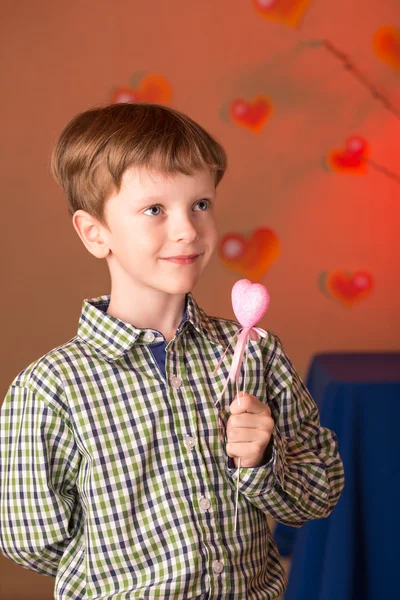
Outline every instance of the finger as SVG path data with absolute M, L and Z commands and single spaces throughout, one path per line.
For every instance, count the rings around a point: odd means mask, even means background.
M 261 429 L 272 430 L 275 425 L 273 418 L 267 414 L 263 415 L 257 414 L 243 413 L 245 414 L 233 415 L 230 416 L 227 423 L 226 430 L 245 428 L 256 429 Z
M 240 406 L 239 404 L 237 395 L 229 406 L 230 414 L 241 414 L 245 413 L 258 414 L 265 413 L 271 414 L 270 408 L 267 404 L 262 402 L 254 396 L 241 392 L 239 393 L 240 401 Z
M 234 444 L 238 444 L 243 443 L 245 444 L 255 442 L 253 443 L 268 444 L 270 439 L 273 432 L 269 431 L 259 430 L 243 429 L 232 431 L 227 437 L 227 443 Z
M 226 454 L 232 458 L 239 458 L 239 457 L 243 460 L 251 460 L 255 457 L 260 456 L 264 451 L 265 445 L 263 441 L 255 441 L 251 442 L 243 442 L 233 443 L 231 442 L 226 445 Z
M 245 413 L 250 406 L 251 402 L 251 397 L 243 392 L 239 392 L 229 406 L 229 411 L 233 414 L 238 414 Z M 240 405 L 239 402 L 239 397 L 240 399 Z

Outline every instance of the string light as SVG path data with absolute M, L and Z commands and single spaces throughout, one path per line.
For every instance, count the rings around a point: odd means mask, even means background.
M 382 103 L 384 107 L 388 110 L 398 119 L 400 119 L 400 111 L 384 94 L 380 92 L 378 88 L 372 83 L 368 79 L 351 61 L 347 55 L 338 49 L 328 40 L 312 40 L 307 42 L 301 41 L 296 49 L 301 50 L 306 47 L 323 47 L 340 61 L 345 69 L 351 72 L 356 79 L 368 90 L 375 99 Z M 377 171 L 392 179 L 400 185 L 400 177 L 395 173 L 383 166 L 368 158 L 362 157 L 365 162 Z
M 390 100 L 373 84 L 368 79 L 351 61 L 349 57 L 338 49 L 328 40 L 312 40 L 308 42 L 303 41 L 299 43 L 298 49 L 302 49 L 302 47 L 323 47 L 340 61 L 345 69 L 351 72 L 356 79 L 366 88 L 375 99 L 382 103 L 384 107 L 392 113 L 396 118 L 400 119 L 400 109 L 394 106 Z

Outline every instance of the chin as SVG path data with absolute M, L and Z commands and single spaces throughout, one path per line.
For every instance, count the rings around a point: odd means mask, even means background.
M 193 287 L 196 285 L 199 278 L 195 278 L 191 277 L 180 281 L 176 280 L 174 281 L 170 281 L 163 287 L 166 292 L 173 295 L 182 294 L 186 294 L 192 291 Z

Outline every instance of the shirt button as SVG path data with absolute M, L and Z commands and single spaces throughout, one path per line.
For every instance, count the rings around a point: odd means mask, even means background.
M 182 384 L 182 380 L 178 377 L 177 376 L 173 376 L 171 380 L 172 386 L 176 388 L 182 387 L 181 386 Z
M 199 502 L 201 508 L 207 510 L 209 509 L 211 504 L 208 498 L 202 497 Z
M 147 342 L 153 342 L 155 338 L 155 334 L 153 332 L 149 331 L 147 331 L 144 335 L 144 340 Z
M 222 572 L 224 567 L 223 568 L 223 563 L 220 561 L 217 560 L 213 562 L 213 568 L 214 572 L 219 573 L 221 573 Z
M 189 436 L 187 436 L 186 441 L 186 446 L 190 449 L 192 449 L 195 445 L 195 441 L 193 437 Z

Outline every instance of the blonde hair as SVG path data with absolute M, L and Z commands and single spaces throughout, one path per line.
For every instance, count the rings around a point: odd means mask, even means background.
M 145 103 L 119 103 L 90 109 L 77 115 L 66 125 L 52 151 L 50 168 L 54 178 L 66 194 L 70 217 L 79 209 L 85 210 L 107 228 L 104 212 L 105 201 L 113 194 L 119 192 L 124 172 L 131 167 L 144 167 L 168 175 L 179 173 L 190 175 L 199 169 L 210 168 L 217 188 L 227 168 L 227 157 L 224 149 L 207 131 L 186 115 L 164 105 Z

